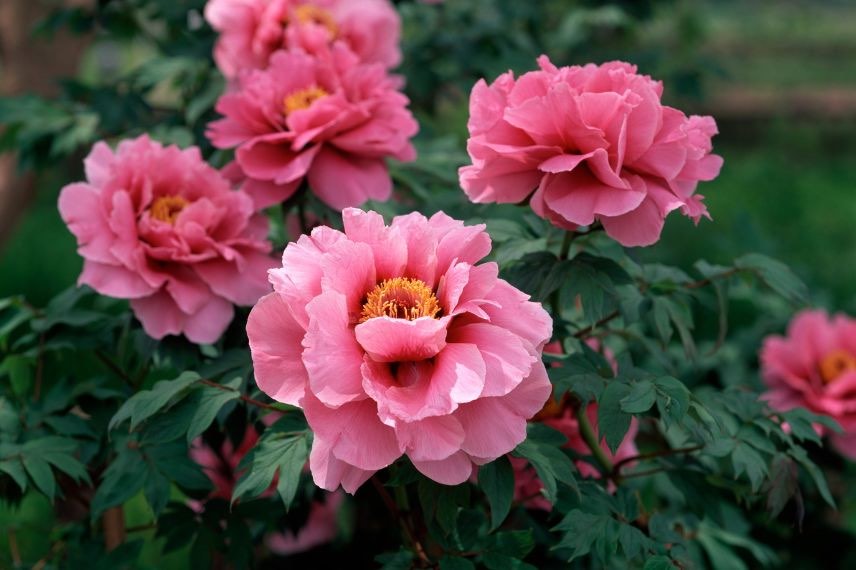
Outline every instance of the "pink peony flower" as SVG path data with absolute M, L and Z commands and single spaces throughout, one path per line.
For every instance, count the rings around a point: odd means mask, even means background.
M 401 23 L 396 10 L 387 0 L 316 0 L 309 2 L 294 0 L 209 0 L 205 10 L 205 17 L 214 29 L 221 33 L 214 51 L 215 61 L 223 74 L 230 79 L 236 79 L 242 71 L 266 68 L 273 53 L 282 49 L 300 49 L 312 54 L 326 54 L 333 44 L 343 45 L 351 50 L 361 61 L 380 64 L 385 68 L 395 67 L 402 60 L 399 45 Z
M 515 79 L 510 71 L 489 85 L 481 79 L 471 93 L 468 151 L 474 164 L 460 168 L 460 183 L 472 202 L 518 203 L 529 198 L 534 212 L 568 231 L 600 221 L 609 235 L 626 246 L 650 245 L 658 240 L 667 214 L 677 208 L 697 222 L 701 216 L 708 216 L 700 195 L 694 194 L 698 181 L 716 178 L 723 160 L 711 153 L 711 137 L 718 132 L 712 117 L 690 116 L 661 103 L 662 84 L 636 72 L 636 67 L 623 62 L 556 68 L 545 55 L 538 59 L 541 69 Z
M 227 180 L 203 161 L 197 147 L 182 150 L 174 146 L 164 147 L 145 136 L 121 142 L 114 153 L 103 141 L 96 144 L 85 161 L 87 181 L 65 186 L 59 197 L 59 213 L 77 239 L 84 266 L 78 281 L 107 296 L 130 299 L 132 309 L 149 336 L 159 339 L 169 334 L 182 334 L 195 343 L 216 342 L 233 317 L 233 304 L 251 305 L 269 290 L 264 274 L 275 262 L 268 256 L 267 219 L 254 211 L 252 200 L 242 192 L 231 190 Z
M 830 416 L 842 426 L 843 434 L 830 434 L 831 443 L 843 455 L 856 460 L 856 320 L 840 313 L 831 317 L 821 310 L 807 310 L 799 313 L 790 323 L 787 336 L 771 336 L 765 339 L 760 355 L 762 377 L 769 389 L 764 397 L 773 409 L 784 411 L 797 407 L 804 407 L 815 413 Z
M 387 200 L 393 187 L 385 163 L 386 157 L 412 161 L 416 154 L 409 140 L 419 128 L 406 107 L 408 99 L 394 88 L 394 82 L 380 65 L 359 64 L 349 50 L 333 47 L 330 57 L 316 58 L 302 52 L 276 52 L 267 71 L 255 71 L 241 76 L 238 89 L 221 97 L 216 109 L 226 117 L 211 124 L 207 134 L 217 148 L 237 147 L 236 162 L 246 179 L 242 188 L 254 198 L 257 207 L 265 207 L 290 198 L 305 178 L 320 200 L 336 209 L 359 205 L 369 199 Z
M 552 390 L 539 354 L 551 334 L 551 320 L 542 307 L 499 278 L 496 263 L 475 264 L 490 252 L 490 239 L 483 225 L 468 227 L 440 212 L 428 219 L 417 213 L 396 217 L 388 227 L 377 213 L 348 209 L 343 212 L 344 233 L 321 226 L 285 248 L 282 268 L 269 272 L 275 292 L 262 298 L 251 312 L 247 327 L 257 383 L 272 399 L 301 407 L 315 435 L 309 463 L 316 485 L 332 491 L 340 485 L 351 494 L 376 472 L 406 454 L 421 473 L 443 484 L 458 484 L 468 479 L 474 464 L 484 464 L 512 450 L 526 435 L 526 420 L 540 410 Z
M 568 400 L 558 401 L 552 397 L 532 421 L 540 421 L 562 433 L 568 440 L 564 446 L 582 455 L 591 456 L 591 451 L 581 434 L 578 421 Z M 550 511 L 553 506 L 542 494 L 543 485 L 533 467 L 523 458 L 510 457 L 515 476 L 515 500 L 524 502 L 527 507 Z M 613 454 L 604 440 L 600 442 L 601 448 L 612 462 L 616 462 L 638 455 L 638 450 L 634 442 L 638 429 L 638 421 L 634 416 L 627 433 L 615 453 Z M 589 462 L 578 460 L 575 464 L 583 477 L 600 478 L 601 472 Z M 588 419 L 598 437 L 598 406 L 596 402 L 590 402 L 586 410 Z M 617 373 L 617 362 L 612 352 L 607 348 L 602 348 L 603 353 L 615 373 Z M 561 354 L 563 349 L 558 341 L 545 346 L 544 353 Z M 601 345 L 597 339 L 589 339 L 585 342 L 594 350 L 601 351 Z
M 295 554 L 332 541 L 336 536 L 338 531 L 337 514 L 343 500 L 342 493 L 326 494 L 323 501 L 316 500 L 312 502 L 306 522 L 296 533 L 289 530 L 268 533 L 265 537 L 265 543 L 272 552 L 283 555 Z M 200 438 L 194 441 L 190 450 L 190 456 L 203 470 L 215 486 L 208 499 L 219 498 L 230 502 L 240 474 L 237 469 L 241 460 L 257 443 L 259 436 L 254 427 L 248 427 L 243 438 L 237 449 L 227 437 L 218 450 L 214 450 Z M 204 511 L 204 503 L 193 502 L 190 506 L 198 512 Z M 273 496 L 275 489 L 274 482 L 262 496 Z

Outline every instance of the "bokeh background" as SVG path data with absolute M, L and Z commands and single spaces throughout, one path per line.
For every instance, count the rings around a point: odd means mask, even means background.
M 422 127 L 422 140 L 432 142 L 426 153 L 464 163 L 468 90 L 479 77 L 492 78 L 510 68 L 521 72 L 533 67 L 536 55 L 546 53 L 559 65 L 623 58 L 666 83 L 665 101 L 690 113 L 712 114 L 721 128 L 714 147 L 726 160 L 721 176 L 701 189 L 713 218 L 695 228 L 685 217 L 671 216 L 658 246 L 634 253 L 642 259 L 687 267 L 698 258 L 724 263 L 750 250 L 767 254 L 786 262 L 809 284 L 816 304 L 856 314 L 856 4 L 851 0 L 731 0 L 575 1 L 449 0 L 443 5 L 398 1 L 404 22 L 404 63 L 400 69 Z M 95 0 L 2 0 L 0 7 L 0 123 L 12 122 L 21 100 L 7 97 L 32 92 L 51 97 L 69 97 L 68 82 L 60 89 L 60 79 L 73 76 L 78 90 L 90 88 L 88 102 L 107 118 L 119 105 L 133 105 L 116 93 L 103 93 L 94 87 L 131 74 L 147 65 L 158 51 L 157 30 L 146 38 L 144 22 L 87 21 Z M 37 306 L 74 283 L 81 266 L 73 241 L 57 214 L 56 201 L 61 185 L 81 177 L 81 160 L 89 148 L 69 140 L 70 153 L 45 154 L 16 165 L 14 151 L 0 156 L 0 297 L 22 293 Z M 207 49 L 214 37 L 200 16 L 204 0 L 97 0 L 102 8 L 113 4 L 121 15 L 123 5 L 158 5 L 189 32 L 207 40 L 195 43 Z M 0 508 L 0 528 L 29 523 L 36 525 L 53 511 L 38 498 L 15 515 Z M 856 510 L 843 507 L 839 527 L 856 531 Z M 21 142 L 0 126 L 0 148 L 12 151 Z M 847 547 L 847 535 L 825 535 L 823 544 Z M 20 548 L 39 548 L 39 535 L 30 534 Z M 182 132 L 163 132 L 164 138 L 186 141 Z M 169 88 L 153 94 L 169 101 Z M 0 561 L 7 546 L 0 532 Z M 453 171 L 445 173 L 452 185 L 456 177 Z M 810 523 L 804 541 L 813 540 Z M 83 123 L 81 139 L 90 137 Z M 126 24 L 128 34 L 115 33 Z M 32 108 L 35 122 L 40 108 Z

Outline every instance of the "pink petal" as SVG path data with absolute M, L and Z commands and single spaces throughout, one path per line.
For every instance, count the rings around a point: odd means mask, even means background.
M 361 157 L 344 154 L 326 147 L 317 156 L 308 174 L 308 181 L 313 191 L 321 200 L 334 209 L 340 210 L 352 206 L 358 206 L 370 199 L 381 201 L 388 200 L 392 190 L 392 183 L 383 159 Z
M 302 361 L 303 346 L 301 342 L 305 331 L 294 319 L 286 304 L 277 293 L 271 293 L 261 298 L 251 311 L 247 323 L 247 332 L 252 358 L 256 383 L 262 391 L 275 400 L 296 406 L 303 396 L 308 377 Z
M 464 437 L 464 430 L 460 423 L 452 416 L 436 416 L 413 422 L 402 422 L 397 424 L 395 430 L 401 450 L 413 461 L 433 461 L 445 459 L 460 450 Z
M 472 473 L 472 462 L 469 458 L 466 453 L 460 451 L 445 459 L 437 461 L 413 461 L 414 466 L 424 475 L 439 483 L 447 485 L 458 485 L 468 480 Z
M 437 319 L 430 317 L 422 317 L 411 321 L 403 319 L 386 317 L 375 317 L 357 325 L 354 330 L 357 341 L 370 357 L 378 362 L 417 361 L 433 357 L 446 346 L 446 328 L 450 318 Z
M 350 325 L 345 296 L 335 291 L 328 291 L 314 298 L 306 307 L 309 318 L 308 330 L 303 340 L 304 349 L 303 361 L 309 376 L 309 387 L 318 399 L 330 406 L 340 406 L 346 403 L 365 398 L 365 394 L 362 388 L 361 366 L 364 353 L 357 343 Z

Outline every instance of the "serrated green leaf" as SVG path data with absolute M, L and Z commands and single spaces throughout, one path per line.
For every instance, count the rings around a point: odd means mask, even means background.
M 767 472 L 767 464 L 761 455 L 746 443 L 740 441 L 735 448 L 732 454 L 732 462 L 736 476 L 740 476 L 745 471 L 751 483 L 752 491 L 756 492 L 760 489 Z
M 226 404 L 239 398 L 241 394 L 238 389 L 243 379 L 239 377 L 222 384 L 229 390 L 223 390 L 207 386 L 202 389 L 199 402 L 190 422 L 186 436 L 188 444 L 202 434 L 213 421 L 219 412 Z
M 131 423 L 130 429 L 133 431 L 139 424 L 155 414 L 167 405 L 174 398 L 187 388 L 200 380 L 199 374 L 192 372 L 185 372 L 173 380 L 163 380 L 156 383 L 151 390 L 142 391 L 129 398 L 119 409 L 110 421 L 107 429 L 111 430 L 130 417 Z
M 665 376 L 653 380 L 657 390 L 657 406 L 662 420 L 667 430 L 672 424 L 681 422 L 689 409 L 690 401 L 690 393 L 686 386 L 678 380 L 672 377 Z

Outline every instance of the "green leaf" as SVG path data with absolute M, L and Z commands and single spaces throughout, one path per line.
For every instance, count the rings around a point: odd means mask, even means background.
M 742 256 L 735 261 L 735 267 L 755 273 L 768 287 L 786 299 L 797 304 L 803 304 L 807 302 L 808 296 L 808 290 L 804 283 L 784 264 L 761 254 L 754 253 Z
M 514 472 L 508 458 L 504 456 L 479 468 L 478 478 L 479 484 L 488 499 L 491 511 L 491 531 L 497 528 L 506 518 L 510 510 L 514 493 Z
M 562 276 L 567 283 L 563 291 L 567 299 L 572 300 L 579 296 L 585 318 L 590 322 L 595 322 L 605 317 L 618 308 L 618 293 L 615 286 L 627 284 L 633 281 L 624 269 L 611 259 L 593 256 L 586 253 L 581 253 L 574 257 Z
M 293 434 L 278 432 L 269 428 L 260 440 L 241 462 L 238 470 L 244 470 L 233 492 L 232 504 L 245 496 L 257 497 L 266 491 L 272 484 L 275 476 L 279 471 L 279 480 L 277 484 L 277 490 L 286 508 L 289 508 L 295 495 L 301 471 L 308 457 L 308 434 L 304 432 Z
M 639 414 L 648 411 L 654 404 L 657 396 L 657 392 L 653 383 L 647 380 L 644 380 L 633 383 L 627 396 L 620 400 L 620 406 L 622 411 L 632 414 Z
M 139 451 L 132 449 L 121 449 L 115 460 L 110 465 L 102 476 L 101 482 L 96 491 L 91 506 L 92 518 L 96 519 L 107 509 L 124 503 L 139 492 L 146 482 L 149 472 Z
M 13 479 L 20 489 L 22 493 L 26 491 L 28 486 L 28 479 L 24 467 L 19 458 L 10 458 L 6 459 L 0 460 L 0 472 L 5 473 Z
M 129 398 L 119 409 L 110 421 L 108 429 L 113 429 L 127 419 L 131 420 L 130 428 L 133 432 L 139 424 L 155 414 L 165 407 L 178 395 L 187 388 L 200 380 L 199 374 L 192 372 L 184 372 L 177 379 L 159 381 L 149 390 L 142 391 Z
M 649 558 L 645 563 L 643 570 L 676 570 L 677 566 L 674 565 L 672 561 L 668 556 L 660 555 L 656 555 Z
M 404 549 L 402 549 L 394 553 L 385 553 L 377 556 L 375 559 L 378 563 L 382 564 L 380 570 L 410 570 L 412 567 L 414 555 L 412 551 Z
M 589 553 L 597 540 L 603 538 L 606 533 L 607 525 L 611 520 L 609 516 L 586 513 L 578 509 L 572 509 L 553 530 L 564 531 L 562 540 L 553 548 L 567 548 L 571 551 L 568 563 Z
M 672 377 L 665 376 L 653 380 L 657 390 L 657 407 L 666 430 L 674 423 L 678 423 L 682 421 L 689 408 L 690 402 L 690 393 L 686 386 L 678 380 Z
M 789 450 L 788 454 L 796 460 L 809 474 L 825 502 L 830 506 L 835 508 L 835 502 L 830 491 L 826 480 L 820 468 L 809 459 L 804 448 L 793 447 Z
M 23 465 L 36 487 L 52 501 L 56 491 L 56 482 L 52 471 L 48 462 L 40 457 L 32 456 L 23 456 L 22 461 Z
M 773 459 L 770 471 L 771 475 L 768 483 L 765 488 L 767 492 L 767 500 L 766 505 L 771 517 L 778 516 L 793 496 L 799 491 L 798 484 L 798 471 L 796 463 L 790 458 L 783 454 L 777 454 Z
M 621 401 L 630 394 L 630 388 L 627 384 L 616 381 L 608 383 L 599 400 L 598 415 L 598 429 L 599 437 L 605 439 L 610 450 L 615 454 L 631 425 L 632 416 L 622 410 Z
M 202 387 L 200 399 L 189 425 L 186 437 L 188 444 L 204 432 L 213 421 L 219 412 L 226 404 L 239 398 L 241 394 L 239 390 L 242 380 L 241 376 L 222 384 L 229 390 L 223 390 L 208 386 Z
M 538 476 L 544 486 L 544 493 L 549 501 L 555 503 L 558 498 L 558 487 L 557 482 L 561 482 L 578 492 L 577 482 L 574 476 L 576 468 L 568 456 L 558 448 L 567 441 L 561 434 L 543 425 L 531 424 L 529 428 L 529 438 L 520 444 L 514 451 L 515 455 L 526 458 L 535 469 Z
M 292 444 L 285 448 L 279 462 L 279 476 L 277 486 L 277 491 L 287 511 L 289 510 L 297 491 L 300 478 L 303 468 L 308 458 L 309 449 L 306 437 L 300 437 Z
M 750 481 L 753 492 L 757 492 L 761 487 L 767 472 L 767 464 L 760 454 L 747 444 L 743 442 L 739 442 L 732 453 L 732 461 L 736 477 L 738 477 L 745 471 Z

